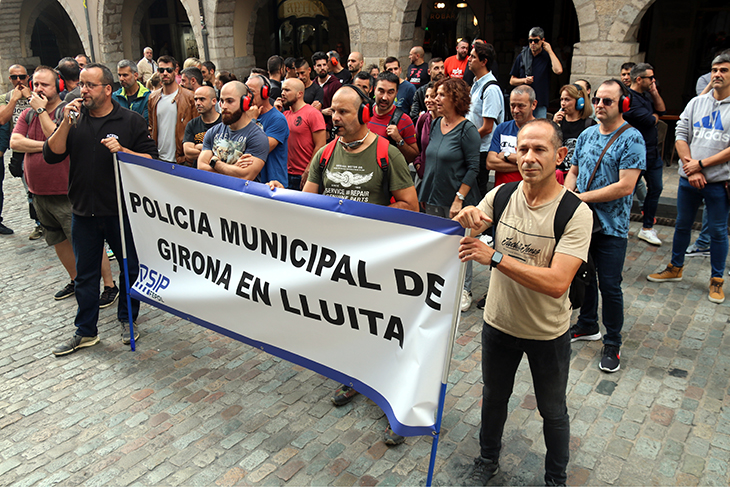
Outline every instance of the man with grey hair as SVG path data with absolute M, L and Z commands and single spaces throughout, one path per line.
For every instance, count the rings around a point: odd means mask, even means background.
M 653 67 L 647 63 L 639 63 L 631 69 L 630 74 L 631 82 L 630 87 L 631 99 L 630 108 L 624 115 L 624 119 L 641 133 L 644 139 L 646 147 L 646 169 L 642 174 L 646 183 L 647 190 L 642 207 L 643 219 L 642 229 L 637 233 L 637 237 L 652 245 L 658 246 L 662 243 L 653 227 L 659 199 L 662 191 L 663 162 L 659 155 L 657 127 L 659 117 L 665 113 L 665 103 L 657 91 Z
M 498 125 L 493 134 L 486 162 L 487 170 L 495 170 L 495 187 L 507 182 L 520 181 L 522 177 L 518 170 L 516 149 L 517 135 L 521 128 L 528 122 L 535 119 L 533 113 L 537 104 L 535 91 L 529 85 L 521 85 L 513 89 L 510 95 L 510 109 L 513 120 Z
M 679 171 L 680 176 L 677 200 L 677 218 L 673 240 L 671 261 L 664 271 L 647 276 L 648 280 L 656 282 L 681 281 L 684 265 L 685 251 L 690 241 L 692 225 L 700 204 L 704 202 L 707 215 L 710 238 L 710 252 L 711 274 L 708 298 L 711 302 L 719 304 L 725 300 L 723 289 L 723 277 L 728 251 L 727 221 L 730 210 L 726 193 L 726 185 L 730 177 L 730 135 L 727 130 L 730 125 L 730 54 L 723 53 L 715 57 L 712 64 L 711 91 L 690 101 L 680 116 L 676 129 L 676 148 L 682 162 Z
M 563 71 L 562 65 L 550 45 L 545 39 L 545 34 L 543 29 L 539 27 L 533 27 L 529 32 L 528 39 L 529 45 L 523 48 L 521 53 L 515 59 L 510 75 L 510 85 L 515 86 L 527 84 L 532 86 L 536 93 L 537 102 L 537 108 L 534 112 L 535 118 L 545 118 L 547 113 L 547 106 L 549 102 L 550 78 L 549 67 L 555 75 L 560 75 Z
M 117 101 L 122 107 L 135 111 L 141 115 L 148 121 L 148 101 L 150 92 L 138 79 L 139 74 L 137 65 L 132 61 L 123 58 L 117 65 L 117 71 L 119 80 L 121 87 L 112 94 L 113 99 Z
M 144 56 L 137 64 L 139 77 L 141 81 L 141 83 L 146 85 L 147 82 L 158 69 L 158 64 L 154 61 L 153 56 L 153 51 L 151 47 L 145 47 L 143 51 Z
M 181 73 L 181 81 L 180 85 L 184 88 L 190 90 L 194 93 L 199 87 L 203 86 L 203 76 L 201 70 L 196 67 L 192 66 L 183 69 Z

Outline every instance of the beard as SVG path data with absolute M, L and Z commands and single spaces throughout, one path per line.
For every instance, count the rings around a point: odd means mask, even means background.
M 239 107 L 235 112 L 231 113 L 222 113 L 222 120 L 225 125 L 230 125 L 234 124 L 239 121 L 243 114 L 243 112 Z
M 329 74 L 326 70 L 316 74 L 321 80 L 326 79 Z

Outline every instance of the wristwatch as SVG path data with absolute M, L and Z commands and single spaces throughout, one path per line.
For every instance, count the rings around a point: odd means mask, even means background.
M 213 156 L 209 162 L 210 167 L 213 169 L 214 169 L 217 161 L 217 158 Z
M 457 196 L 459 200 L 463 201 L 465 200 L 465 196 L 459 192 L 457 190 L 456 196 Z
M 46 111 L 46 108 L 42 107 L 39 108 L 35 110 L 35 111 L 37 115 L 39 115 Z
M 491 259 L 490 269 L 494 269 L 495 268 L 501 263 L 503 256 L 503 254 L 497 251 L 495 251 Z
M 405 144 L 405 143 L 404 139 L 401 139 L 401 140 L 397 142 L 397 146 L 400 147 L 404 146 Z

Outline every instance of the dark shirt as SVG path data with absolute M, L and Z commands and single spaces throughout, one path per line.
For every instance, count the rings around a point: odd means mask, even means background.
M 205 134 L 208 130 L 222 121 L 220 114 L 214 122 L 208 124 L 203 121 L 202 116 L 197 117 L 190 121 L 186 126 L 183 142 L 190 142 L 194 144 L 202 144 Z
M 307 88 L 305 88 L 304 96 L 303 98 L 304 102 L 311 105 L 315 101 L 323 103 L 324 94 L 322 89 L 315 81 Z
M 659 160 L 658 137 L 654 112 L 659 115 L 664 114 L 655 111 L 651 98 L 650 93 L 640 93 L 630 89 L 631 97 L 631 102 L 629 111 L 623 114 L 624 120 L 638 130 L 644 138 L 647 156 L 647 167 L 654 167 L 651 165 Z
M 552 65 L 549 54 L 543 49 L 536 57 L 530 51 L 529 55 L 533 56 L 532 61 L 532 75 L 534 78 L 533 82 L 530 86 L 536 91 L 537 107 L 547 107 L 549 103 L 550 76 L 552 72 Z M 515 59 L 510 75 L 517 78 L 525 78 L 525 70 L 522 61 L 522 55 L 518 54 Z
M 348 69 L 344 69 L 338 73 L 331 73 L 335 76 L 340 80 L 341 80 L 341 84 L 351 84 L 352 82 L 352 74 Z
M 410 64 L 407 70 L 406 79 L 418 89 L 419 87 L 427 85 L 430 81 L 430 76 L 428 73 L 428 67 L 427 63 L 423 63 L 419 65 Z

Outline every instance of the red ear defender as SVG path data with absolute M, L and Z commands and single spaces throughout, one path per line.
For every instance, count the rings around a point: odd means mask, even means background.
M 369 104 L 363 103 L 360 108 L 360 115 L 361 123 L 364 124 L 368 123 L 371 119 L 372 118 L 371 107 Z
M 247 94 L 241 97 L 241 109 L 244 113 L 245 112 L 249 110 L 252 104 L 252 99 L 250 95 L 251 94 Z
M 260 94 L 262 99 L 270 98 L 269 97 L 270 87 L 270 83 L 268 79 L 264 76 L 262 75 L 258 75 L 262 82 L 261 92 Z
M 630 108 L 631 99 L 630 96 L 624 96 L 622 95 L 619 100 L 619 111 L 622 113 L 628 112 Z

